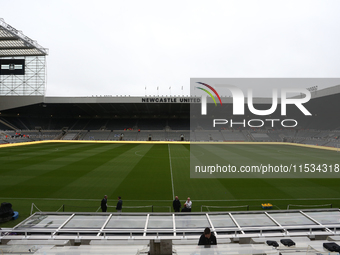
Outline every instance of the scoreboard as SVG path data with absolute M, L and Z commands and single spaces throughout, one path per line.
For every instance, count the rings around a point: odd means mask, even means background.
M 25 75 L 25 59 L 0 59 L 0 75 Z

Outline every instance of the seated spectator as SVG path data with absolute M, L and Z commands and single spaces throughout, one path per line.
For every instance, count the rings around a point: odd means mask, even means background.
M 210 228 L 206 227 L 208 228 L 205 228 L 204 232 L 200 237 L 198 245 L 217 245 L 217 241 L 215 236 L 212 232 L 211 234 Z

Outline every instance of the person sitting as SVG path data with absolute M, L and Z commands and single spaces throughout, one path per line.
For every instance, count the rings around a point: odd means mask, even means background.
M 215 235 L 212 233 L 211 232 L 209 227 L 208 227 L 206 228 L 205 228 L 204 232 L 200 237 L 198 245 L 217 245 L 217 241 Z

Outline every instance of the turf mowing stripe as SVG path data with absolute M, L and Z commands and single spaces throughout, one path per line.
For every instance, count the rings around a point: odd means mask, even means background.
M 89 147 L 78 148 L 73 151 L 68 153 L 58 160 L 50 160 L 50 163 L 46 165 L 42 165 L 38 164 L 25 167 L 19 170 L 26 170 L 22 173 L 28 174 L 30 178 L 21 182 L 8 185 L 4 184 L 0 189 L 2 193 L 8 193 L 13 192 L 10 190 L 16 190 L 16 193 L 23 193 L 29 196 L 29 194 L 37 194 L 37 193 L 53 195 L 57 191 L 73 182 L 74 180 L 78 179 L 95 168 L 105 163 L 105 159 L 109 158 L 111 159 L 118 156 L 125 151 L 138 145 L 112 145 L 108 144 L 106 145 L 98 145 L 93 145 Z M 89 193 L 89 189 L 84 189 L 81 194 L 84 195 L 84 191 Z
M 174 190 L 173 174 L 172 169 L 171 158 L 170 145 L 168 144 L 169 157 L 170 169 L 171 177 L 172 189 L 172 193 L 173 199 L 175 199 Z
M 63 197 L 67 194 L 73 193 L 78 195 L 72 196 L 75 198 L 84 196 L 86 197 L 101 198 L 104 194 L 108 195 L 111 203 L 113 197 L 118 197 L 116 190 L 136 165 L 138 165 L 142 157 L 135 157 L 135 151 L 142 150 L 146 152 L 150 151 L 151 145 L 143 145 L 131 144 L 123 146 L 128 146 L 127 149 L 120 147 L 116 150 L 111 152 L 111 155 L 98 155 L 101 161 L 106 161 L 101 165 L 97 165 L 89 172 L 70 183 L 53 194 L 54 197 Z M 92 196 L 86 196 L 86 192 L 90 192 Z
M 139 161 L 120 184 L 112 193 L 113 197 L 121 196 L 123 201 L 131 199 L 172 199 L 171 190 L 172 189 L 170 181 L 169 160 L 168 148 L 167 145 L 157 144 L 143 144 L 144 150 L 149 150 L 145 154 L 141 149 L 136 149 L 139 155 L 144 155 L 143 157 L 139 156 L 135 156 Z M 125 162 L 129 161 L 131 159 L 126 159 Z
M 32 166 L 37 165 L 42 165 L 46 162 L 51 162 L 55 163 L 58 161 L 69 161 L 65 158 L 71 158 L 72 160 L 76 160 L 75 158 L 77 154 L 80 150 L 83 151 L 89 150 L 90 156 L 93 152 L 93 150 L 101 150 L 102 146 L 96 149 L 95 149 L 93 145 L 78 145 L 77 144 L 73 145 L 65 146 L 63 145 L 53 149 L 40 148 L 36 148 L 32 151 L 27 152 L 27 148 L 24 153 L 16 152 L 12 152 L 13 156 L 12 155 L 13 159 L 0 159 L 0 162 L 4 161 L 1 170 L 6 173 L 13 168 L 17 170 L 23 169 L 28 167 L 32 165 Z M 55 164 L 49 164 L 53 166 Z
M 124 205 L 140 205 L 152 202 L 170 205 L 174 194 L 174 186 L 176 182 L 176 194 L 181 198 L 189 195 L 198 207 L 201 203 L 211 202 L 215 205 L 236 204 L 255 204 L 259 202 L 282 201 L 277 203 L 279 207 L 283 208 L 285 202 L 292 204 L 296 201 L 312 204 L 317 201 L 329 201 L 338 207 L 340 199 L 340 192 L 337 179 L 261 179 L 190 179 L 189 170 L 190 144 L 170 144 L 139 143 L 129 144 L 130 148 L 122 153 L 124 143 L 111 144 L 111 146 L 118 146 L 116 150 L 105 152 L 109 143 L 73 143 L 52 143 L 0 149 L 0 195 L 7 198 L 14 196 L 19 197 L 42 197 L 34 199 L 30 198 L 21 200 L 14 198 L 18 206 L 37 201 L 39 207 L 48 204 L 55 204 L 57 210 L 64 201 L 79 206 L 86 203 L 99 205 L 100 200 L 104 194 L 109 195 L 110 201 L 118 195 L 122 195 L 123 200 L 130 203 Z M 219 158 L 225 156 L 228 162 L 243 164 L 253 164 L 259 161 L 284 163 L 306 158 L 305 163 L 310 163 L 316 161 L 322 163 L 338 163 L 339 154 L 335 152 L 318 150 L 294 146 L 253 144 L 246 145 L 239 143 L 231 146 L 227 143 L 223 146 L 211 143 L 204 146 L 196 154 L 190 155 L 199 159 L 203 157 L 214 157 Z M 64 166 L 60 171 L 46 172 L 58 168 L 64 164 L 69 165 L 68 170 Z M 66 183 L 58 188 L 52 187 L 60 183 Z M 5 187 L 15 187 L 9 193 Z M 173 189 L 169 182 L 169 176 L 173 183 Z M 27 188 L 21 188 L 21 184 L 25 184 Z M 20 160 L 28 156 L 30 159 Z M 326 198 L 330 194 L 334 198 Z M 78 166 L 78 162 L 83 166 Z M 93 168 L 89 170 L 91 164 Z
M 48 171 L 61 167 L 62 165 L 69 164 L 74 161 L 79 159 L 75 156 L 80 150 L 84 151 L 89 150 L 93 153 L 94 146 L 86 145 L 75 144 L 74 146 L 70 145 L 65 147 L 59 146 L 52 150 L 47 147 L 49 149 L 37 147 L 39 145 L 34 145 L 35 149 L 37 149 L 27 153 L 27 146 L 24 153 L 17 153 L 13 152 L 14 156 L 13 155 L 14 160 L 8 160 L 0 159 L 1 167 L 0 172 L 1 182 L 0 191 L 17 184 L 22 183 L 31 179 Z M 28 154 L 32 154 L 33 154 L 29 157 Z M 31 150 L 34 147 L 30 147 Z

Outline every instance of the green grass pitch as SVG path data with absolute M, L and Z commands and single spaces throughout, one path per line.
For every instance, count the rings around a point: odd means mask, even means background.
M 193 211 L 201 211 L 201 205 L 220 206 L 228 206 L 249 205 L 249 210 L 261 210 L 261 203 L 272 203 L 275 209 L 286 209 L 288 204 L 311 205 L 318 205 L 331 203 L 334 207 L 340 207 L 340 190 L 339 179 L 257 179 L 253 178 L 245 179 L 190 179 L 190 144 L 162 144 L 82 143 L 43 143 L 30 145 L 0 148 L 0 202 L 9 202 L 13 204 L 13 209 L 20 212 L 19 220 L 1 224 L 0 227 L 12 227 L 29 216 L 32 202 L 42 211 L 57 211 L 63 204 L 65 211 L 80 211 L 95 212 L 100 205 L 100 201 L 104 195 L 108 195 L 108 204 L 114 207 L 117 201 L 117 196 L 122 196 L 124 212 L 124 206 L 140 206 L 144 205 L 165 206 L 172 206 L 173 195 L 178 195 L 182 204 L 189 195 L 193 202 Z M 331 151 L 284 145 L 206 145 L 221 147 L 226 156 L 231 155 L 235 159 L 237 155 L 252 161 L 255 154 L 257 160 L 270 158 L 271 162 L 278 160 L 292 162 L 297 159 L 303 159 L 308 162 L 317 158 L 321 162 L 334 163 L 340 163 L 340 154 L 335 151 Z M 167 211 L 164 209 L 155 207 L 155 211 Z M 110 207 L 108 211 L 114 212 L 115 208 Z

